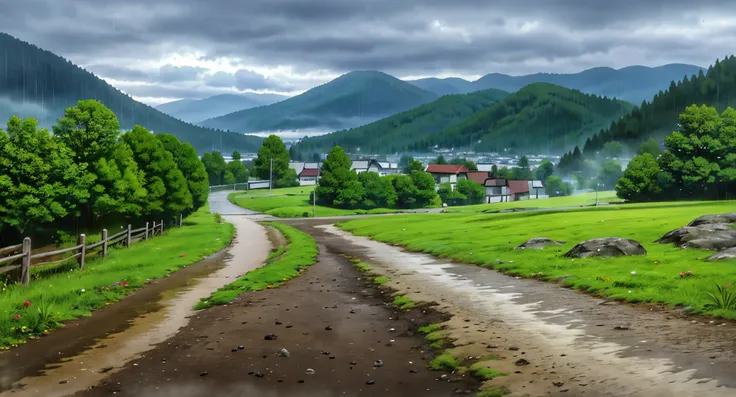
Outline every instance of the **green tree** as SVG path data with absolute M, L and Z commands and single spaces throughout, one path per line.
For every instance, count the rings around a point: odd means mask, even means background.
M 427 208 L 432 208 L 441 206 L 442 202 L 437 194 L 436 189 L 435 181 L 431 174 L 426 172 L 412 172 L 410 176 L 416 189 L 416 205 Z
M 353 206 L 363 201 L 364 191 L 355 171 L 350 169 L 352 163 L 345 151 L 340 146 L 335 146 L 329 152 L 326 159 L 323 164 L 316 189 L 317 199 L 324 204 L 331 206 L 340 206 L 344 207 Z
M 443 155 L 439 155 L 435 160 L 434 164 L 447 164 L 447 162 L 444 156 Z
M 650 154 L 656 158 L 663 152 L 660 147 L 654 139 L 649 139 L 640 145 L 637 150 L 637 154 L 640 155 L 646 153 Z
M 183 213 L 193 208 L 193 200 L 188 188 L 187 181 L 182 172 L 177 166 L 171 153 L 165 149 L 163 144 L 144 128 L 140 126 L 136 126 L 131 130 L 122 135 L 121 139 L 128 144 L 138 165 L 146 173 L 146 186 L 147 192 L 145 214 L 162 214 L 173 216 Z
M 441 183 L 437 193 L 443 203 L 452 206 L 466 204 L 467 196 L 461 193 L 457 189 L 453 189 L 451 183 Z
M 479 204 L 485 202 L 486 192 L 484 186 L 474 181 L 468 179 L 464 179 L 457 182 L 456 187 L 457 192 L 467 197 L 468 204 Z
M 514 174 L 512 170 L 506 167 L 502 167 L 498 172 L 498 178 L 507 179 L 512 179 L 513 181 Z
M 284 182 L 283 176 L 289 169 L 289 154 L 283 141 L 276 135 L 270 135 L 264 140 L 262 145 L 254 162 L 254 172 L 257 177 L 262 180 L 270 180 L 272 172 L 275 187 L 281 187 L 278 182 Z
M 536 180 L 545 181 L 554 174 L 554 164 L 548 159 L 543 159 L 539 166 L 535 171 Z
M 396 203 L 399 208 L 411 208 L 416 206 L 417 189 L 411 176 L 407 175 L 391 175 L 391 181 L 397 195 L 397 199 Z
M 414 158 L 408 155 L 402 155 L 399 160 L 398 167 L 404 170 L 406 170 L 409 168 L 409 164 L 412 159 Z
M 408 169 L 409 172 L 411 173 L 415 171 L 418 172 L 424 172 L 424 166 L 421 162 L 421 161 L 411 158 L 409 162 Z
M 518 166 L 521 168 L 527 168 L 530 166 L 528 158 L 526 156 L 522 156 L 519 160 L 518 162 Z
M 82 198 L 76 204 L 77 210 L 75 215 L 82 218 L 82 223 L 90 227 L 98 217 L 113 214 L 132 216 L 140 215 L 142 210 L 147 192 L 145 188 L 145 174 L 140 170 L 129 147 L 124 143 L 119 141 L 120 126 L 114 113 L 100 102 L 93 100 L 81 100 L 76 105 L 66 109 L 63 117 L 58 120 L 57 125 L 53 126 L 54 133 L 67 148 L 71 149 L 73 161 L 85 172 L 78 179 L 85 186 L 90 195 Z
M 555 197 L 564 196 L 568 194 L 568 190 L 566 186 L 560 177 L 556 176 L 549 176 L 545 181 L 545 191 L 549 197 Z
M 234 184 L 236 183 L 236 179 L 234 175 L 230 170 L 226 170 L 223 177 L 223 183 L 227 185 L 230 184 Z
M 597 182 L 603 185 L 603 189 L 610 189 L 615 187 L 618 180 L 623 174 L 622 169 L 620 165 L 617 161 L 609 159 L 604 161 L 601 166 L 598 173 Z
M 38 121 L 30 118 L 23 120 L 14 115 L 7 123 L 7 133 L 0 128 L 0 230 L 8 226 L 15 228 L 22 235 L 28 228 L 52 222 L 64 217 L 75 210 L 74 203 L 90 196 L 83 183 L 80 187 L 78 177 L 87 171 L 75 163 L 72 158 L 73 154 L 67 147 L 45 129 L 38 129 Z
M 612 141 L 604 144 L 603 149 L 602 147 L 601 153 L 604 158 L 617 158 L 622 156 L 624 148 L 623 144 L 617 141 Z
M 192 198 L 192 202 L 193 206 L 191 210 L 186 212 L 193 212 L 202 207 L 206 204 L 209 192 L 209 181 L 207 171 L 202 160 L 200 160 L 193 146 L 187 142 L 180 142 L 177 137 L 171 134 L 159 133 L 154 135 L 163 145 L 166 150 L 171 153 L 178 169 L 182 172 L 187 182 L 187 186 Z
M 396 192 L 389 178 L 385 177 L 380 177 L 376 172 L 363 172 L 358 175 L 358 179 L 364 188 L 365 192 L 365 203 L 367 207 L 375 207 L 390 208 L 395 205 L 397 198 Z
M 249 176 L 249 172 L 245 166 L 241 161 L 237 161 L 233 160 L 227 164 L 227 170 L 232 174 L 234 179 L 234 183 L 244 183 L 248 182 Z
M 224 176 L 227 166 L 223 156 L 217 150 L 210 153 L 203 153 L 202 161 L 208 176 L 210 186 L 216 186 L 225 184 L 224 180 Z
M 648 153 L 635 156 L 629 163 L 621 178 L 617 181 L 616 188 L 617 196 L 625 200 L 638 201 L 651 201 L 657 198 L 661 190 L 657 183 L 657 177 L 660 171 L 659 165 L 652 155 Z
M 233 161 L 241 161 L 241 155 L 239 151 L 238 150 L 234 150 L 231 157 Z
M 490 176 L 494 178 L 498 178 L 499 176 L 499 170 L 497 165 L 495 164 L 493 164 L 491 168 L 491 171 Z
M 450 161 L 450 164 L 461 165 L 463 165 L 471 171 L 476 171 L 478 170 L 477 166 L 472 160 L 465 158 L 455 158 Z
M 298 177 L 295 170 L 289 167 L 282 175 L 280 179 L 276 180 L 275 185 L 282 188 L 299 186 Z

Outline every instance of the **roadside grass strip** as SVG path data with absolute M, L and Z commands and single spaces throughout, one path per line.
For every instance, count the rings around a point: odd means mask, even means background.
M 219 289 L 208 298 L 204 298 L 194 307 L 198 310 L 213 306 L 231 303 L 237 296 L 245 292 L 258 291 L 277 287 L 300 274 L 315 262 L 318 254 L 316 243 L 311 236 L 292 227 L 276 222 L 266 222 L 265 224 L 279 230 L 285 237 L 287 241 L 287 246 L 281 247 L 269 256 L 264 266 L 249 272 L 239 278 L 235 281 Z
M 705 259 L 714 252 L 696 249 L 682 249 L 671 244 L 661 244 L 653 242 L 670 231 L 682 227 L 701 215 L 732 212 L 736 206 L 735 201 L 705 202 L 630 204 L 559 211 L 488 214 L 428 214 L 357 219 L 339 223 L 339 227 L 356 235 L 369 237 L 375 240 L 403 246 L 407 249 L 478 265 L 500 271 L 510 275 L 556 282 L 599 296 L 630 302 L 647 302 L 683 307 L 690 312 L 736 319 L 736 309 L 717 301 L 732 301 L 725 294 L 736 294 L 736 260 L 710 261 Z M 601 237 L 617 237 L 634 239 L 645 247 L 647 254 L 642 256 L 569 258 L 562 255 L 580 242 Z M 514 250 L 517 246 L 534 237 L 543 237 L 566 242 L 561 246 L 551 246 L 544 249 Z
M 29 285 L 11 284 L 0 289 L 0 349 L 13 346 L 63 326 L 62 322 L 88 316 L 95 310 L 122 299 L 153 280 L 162 278 L 226 247 L 234 236 L 234 226 L 226 223 L 217 223 L 206 207 L 186 218 L 184 227 L 167 229 L 163 236 L 134 244 L 131 248 L 111 249 L 106 260 L 88 258 L 85 269 L 79 270 L 75 261 L 57 268 L 51 275 L 44 272 L 44 277 L 35 276 Z

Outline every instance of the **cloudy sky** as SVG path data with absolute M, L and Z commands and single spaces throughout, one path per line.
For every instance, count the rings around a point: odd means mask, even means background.
M 199 98 L 227 92 L 263 92 L 298 93 L 354 69 L 377 69 L 402 78 L 457 76 L 472 79 L 494 72 L 517 75 L 539 72 L 575 72 L 594 66 L 622 67 L 634 64 L 654 66 L 670 63 L 687 63 L 706 66 L 731 51 L 736 40 L 736 2 L 724 0 L 285 0 L 0 0 L 0 30 L 63 56 L 84 67 L 138 99 L 154 104 L 180 98 Z

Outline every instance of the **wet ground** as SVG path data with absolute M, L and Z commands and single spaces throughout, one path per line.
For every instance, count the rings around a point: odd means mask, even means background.
M 578 293 L 554 284 L 514 278 L 476 266 L 452 263 L 426 255 L 406 252 L 399 248 L 342 232 L 327 221 L 315 219 L 289 222 L 312 234 L 320 243 L 372 263 L 376 269 L 392 277 L 391 286 L 401 289 L 416 300 L 441 302 L 440 309 L 455 314 L 457 319 L 454 334 L 459 344 L 476 345 L 475 352 L 485 343 L 495 346 L 488 351 L 501 351 L 510 362 L 523 358 L 531 364 L 520 369 L 506 364 L 506 368 L 517 369 L 502 381 L 518 393 L 601 396 L 736 396 L 736 324 L 699 317 L 687 317 L 678 310 L 666 310 L 660 307 L 617 304 Z M 535 381 L 525 378 L 530 372 L 538 377 Z M 511 346 L 520 350 L 510 352 Z

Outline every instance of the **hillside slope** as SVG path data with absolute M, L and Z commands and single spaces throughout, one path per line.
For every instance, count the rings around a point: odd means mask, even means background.
M 505 149 L 514 149 L 527 152 L 559 153 L 574 145 L 584 141 L 598 130 L 631 111 L 635 107 L 627 102 L 594 96 L 547 83 L 534 83 L 510 95 L 500 102 L 476 113 L 464 121 L 427 138 L 430 144 L 436 144 L 442 147 L 472 147 L 479 151 L 501 151 Z
M 197 100 L 195 99 L 185 99 L 162 104 L 155 107 L 158 110 L 171 116 L 190 123 L 195 123 L 241 110 L 272 104 L 288 98 L 287 96 L 272 94 L 243 93 L 245 94 L 223 94 Z
M 462 121 L 473 114 L 498 102 L 509 94 L 499 90 L 491 89 L 463 95 L 446 95 L 434 101 L 415 108 L 374 122 L 357 128 L 339 131 L 324 135 L 303 139 L 293 150 L 307 156 L 310 153 L 325 153 L 333 146 L 339 145 L 349 152 L 355 152 L 359 147 L 362 152 L 375 153 L 394 153 L 419 149 L 423 146 L 422 142 L 427 136 L 440 131 L 447 127 Z
M 676 83 L 672 82 L 667 90 L 661 91 L 651 99 L 622 119 L 612 124 L 589 139 L 583 148 L 583 153 L 587 155 L 601 149 L 606 142 L 613 141 L 619 141 L 633 149 L 646 140 L 653 138 L 661 143 L 665 136 L 676 130 L 680 115 L 686 107 L 693 104 L 714 106 L 719 112 L 728 107 L 736 107 L 736 58 L 732 55 L 716 62 L 705 73 L 701 72 L 696 75 Z
M 334 130 L 359 126 L 421 105 L 437 98 L 436 94 L 425 91 L 411 84 L 404 82 L 384 73 L 373 71 L 354 71 L 341 76 L 323 85 L 314 88 L 302 94 L 271 105 L 240 111 L 204 121 L 200 124 L 208 127 L 235 130 L 241 132 L 260 132 L 284 130 Z
M 530 84 L 541 82 L 549 83 L 599 96 L 614 97 L 637 105 L 646 100 L 650 100 L 659 91 L 666 88 L 671 81 L 679 81 L 686 75 L 697 74 L 702 68 L 694 65 L 680 64 L 670 64 L 657 67 L 633 66 L 617 69 L 602 67 L 588 69 L 578 73 L 567 74 L 540 73 L 521 76 L 512 76 L 496 73 L 486 75 L 475 81 L 471 82 L 459 78 L 437 79 L 422 79 L 409 82 L 421 88 L 437 93 L 465 93 L 485 89 L 494 88 L 510 92 L 514 92 Z M 457 91 L 451 92 L 453 88 Z
M 236 149 L 246 152 L 252 152 L 257 150 L 262 140 L 257 137 L 208 129 L 185 123 L 135 100 L 111 86 L 101 79 L 61 57 L 6 34 L 0 32 L 0 54 L 6 54 L 0 60 L 0 120 L 3 124 L 12 114 L 36 118 L 42 126 L 49 127 L 62 115 L 65 109 L 82 99 L 97 99 L 115 112 L 123 129 L 131 129 L 136 124 L 141 125 L 155 132 L 165 132 L 173 134 L 183 141 L 191 143 L 199 153 L 210 150 L 214 147 L 229 151 Z

